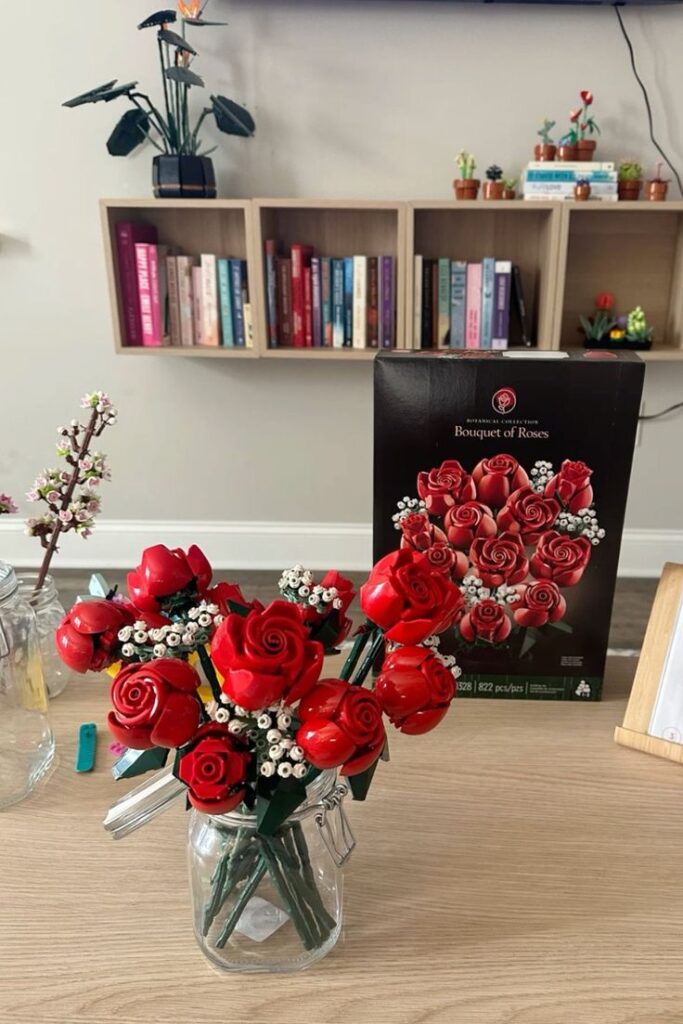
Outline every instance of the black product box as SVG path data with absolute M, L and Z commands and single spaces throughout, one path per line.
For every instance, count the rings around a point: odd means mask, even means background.
M 440 652 L 455 655 L 462 670 L 458 696 L 595 701 L 600 698 L 622 530 L 644 375 L 644 364 L 635 354 L 593 351 L 550 353 L 507 352 L 381 352 L 375 361 L 374 560 L 403 545 L 423 550 L 460 585 L 465 601 L 459 622 L 442 637 Z

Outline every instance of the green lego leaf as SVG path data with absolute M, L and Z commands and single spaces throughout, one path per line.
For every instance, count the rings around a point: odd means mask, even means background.
M 165 75 L 167 79 L 189 86 L 193 86 L 204 87 L 204 82 L 202 78 L 189 68 L 181 66 L 173 66 L 165 69 Z
M 107 142 L 108 153 L 113 156 L 127 156 L 147 138 L 150 125 L 149 118 L 143 110 L 134 109 L 126 112 L 115 127 Z
M 216 124 L 220 131 L 226 134 L 242 137 L 251 137 L 255 131 L 255 122 L 247 110 L 228 98 L 219 95 L 211 97 Z

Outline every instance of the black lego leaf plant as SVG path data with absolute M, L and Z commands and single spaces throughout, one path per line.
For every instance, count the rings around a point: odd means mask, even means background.
M 187 26 L 206 27 L 225 23 L 204 20 L 204 13 L 210 0 L 178 0 L 177 10 L 165 9 L 154 12 L 138 25 L 138 29 L 155 29 L 164 101 L 157 104 L 146 93 L 139 91 L 137 81 L 120 84 L 114 79 L 68 100 L 62 105 L 69 108 L 126 98 L 131 108 L 118 121 L 107 142 L 107 149 L 112 156 L 127 156 L 145 141 L 150 141 L 160 153 L 170 155 L 204 156 L 212 150 L 203 149 L 200 133 L 206 119 L 213 117 L 220 133 L 245 138 L 251 137 L 255 131 L 254 119 L 246 109 L 227 97 L 211 94 L 209 103 L 192 116 L 190 109 L 191 89 L 204 89 L 204 81 L 192 66 L 197 55 L 196 49 L 186 38 Z M 179 23 L 177 31 L 168 27 Z

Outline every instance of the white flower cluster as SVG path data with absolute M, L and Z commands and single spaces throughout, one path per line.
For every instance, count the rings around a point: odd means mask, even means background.
M 460 590 L 463 595 L 468 606 L 472 606 L 481 601 L 491 597 L 491 589 L 485 586 L 482 580 L 475 576 L 470 574 L 463 578 Z
M 296 744 L 292 729 L 294 716 L 284 704 L 274 705 L 262 711 L 253 713 L 233 703 L 223 693 L 219 703 L 213 701 L 207 705 L 207 711 L 213 720 L 227 725 L 231 733 L 237 736 L 245 736 L 253 743 L 259 764 L 259 773 L 266 778 L 273 777 L 303 779 L 309 773 L 310 765 L 305 761 L 303 749 Z
M 558 531 L 585 537 L 590 540 L 593 545 L 597 546 L 607 533 L 604 529 L 600 528 L 595 510 L 591 508 L 581 509 L 576 515 L 565 511 L 560 513 L 555 525 Z
M 397 511 L 392 517 L 395 529 L 400 531 L 402 521 L 409 515 L 426 510 L 426 504 L 422 499 L 405 497 L 397 502 Z
M 436 634 L 432 634 L 425 639 L 421 645 L 431 650 L 431 651 L 446 668 L 450 670 L 457 680 L 462 673 L 462 669 L 457 665 L 456 657 L 452 655 L 447 655 L 440 652 L 441 637 Z
M 503 583 L 492 592 L 492 598 L 498 603 L 504 606 L 513 604 L 519 601 L 520 597 L 515 587 Z
M 81 400 L 81 408 L 94 410 L 99 414 L 102 421 L 105 425 L 116 425 L 118 413 L 112 403 L 108 395 L 102 391 L 98 391 L 85 395 Z
M 302 565 L 298 564 L 292 568 L 283 572 L 278 583 L 278 587 L 283 597 L 290 602 L 310 606 L 322 615 L 328 614 L 330 607 L 336 610 L 343 609 L 343 601 L 339 598 L 337 588 L 333 587 L 327 588 L 315 583 L 313 572 L 304 569 Z
M 121 653 L 124 658 L 136 660 L 148 660 L 152 658 L 183 657 L 209 642 L 211 628 L 218 625 L 224 620 L 217 605 L 202 601 L 199 605 L 190 609 L 186 614 L 186 618 L 158 627 L 149 628 L 143 620 L 136 621 L 133 626 L 127 625 L 119 631 L 118 638 L 122 643 Z
M 538 460 L 531 469 L 530 473 L 532 489 L 538 493 L 542 493 L 554 474 L 552 463 L 544 460 Z

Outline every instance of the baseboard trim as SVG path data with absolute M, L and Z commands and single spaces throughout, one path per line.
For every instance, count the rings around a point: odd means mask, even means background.
M 280 569 L 301 562 L 312 569 L 338 568 L 343 571 L 366 570 L 370 565 L 372 553 L 372 533 L 370 524 L 337 523 L 116 520 L 100 520 L 91 538 L 85 541 L 72 534 L 65 537 L 59 556 L 59 565 L 64 568 L 130 568 L 136 564 L 142 549 L 157 542 L 184 548 L 195 542 L 202 548 L 217 569 Z M 618 575 L 632 577 L 658 577 L 665 561 L 683 562 L 683 530 L 632 529 L 624 532 Z M 41 550 L 35 539 L 25 536 L 22 521 L 14 517 L 0 519 L 0 558 L 18 566 L 33 567 L 41 562 Z

